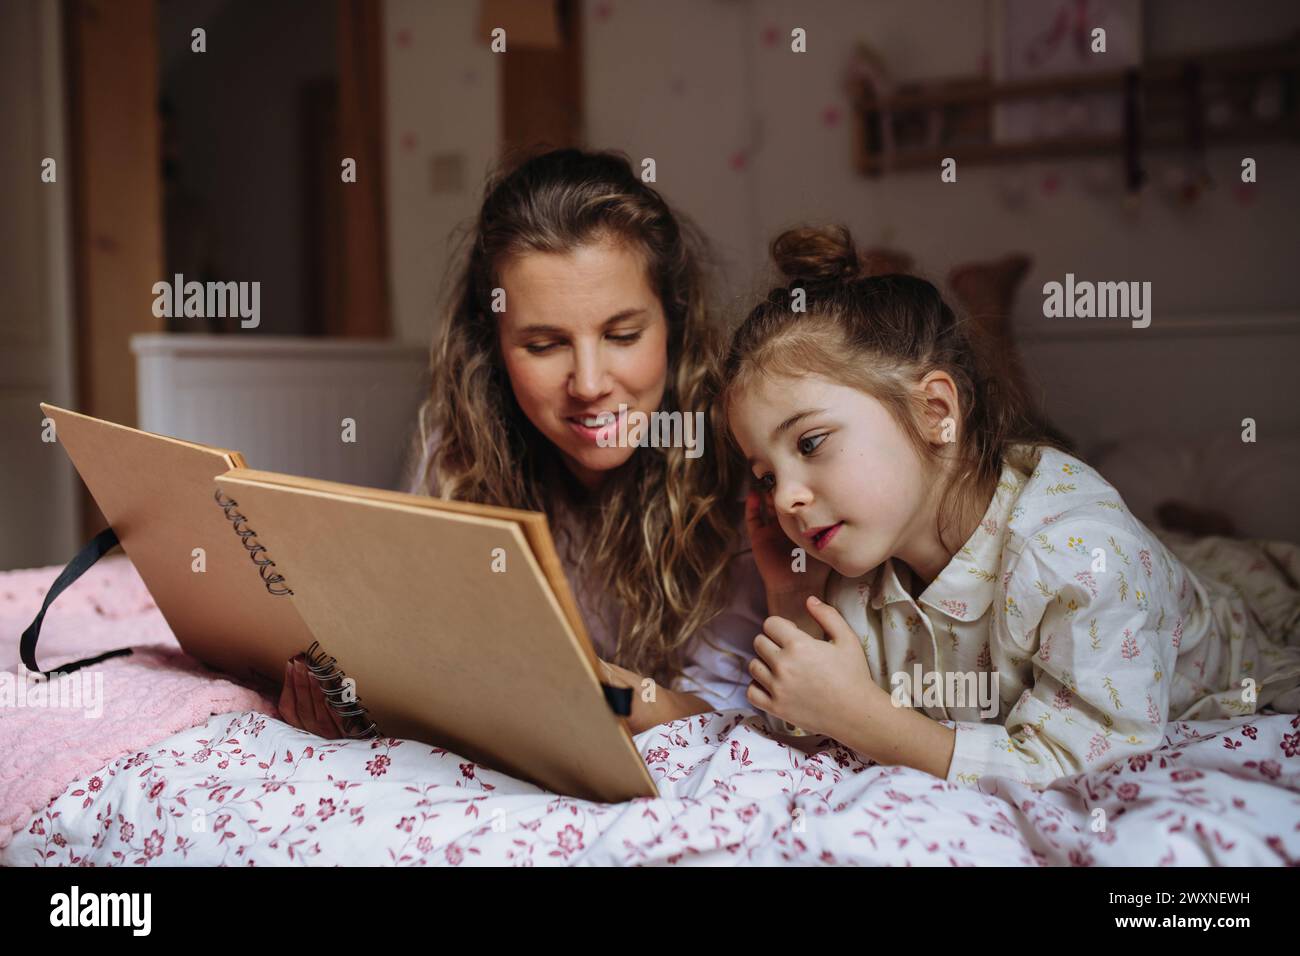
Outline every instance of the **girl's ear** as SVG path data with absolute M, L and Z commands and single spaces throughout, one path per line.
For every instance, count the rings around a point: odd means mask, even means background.
M 926 374 L 918 385 L 921 400 L 925 408 L 923 424 L 926 439 L 934 445 L 955 444 L 958 440 L 958 424 L 961 419 L 958 391 L 954 380 L 947 371 L 935 370 Z

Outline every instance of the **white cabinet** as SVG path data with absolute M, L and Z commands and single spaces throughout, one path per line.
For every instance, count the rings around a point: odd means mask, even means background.
M 427 387 L 427 349 L 395 342 L 354 339 L 331 340 L 238 333 L 226 335 L 162 333 L 133 335 L 130 345 L 137 362 L 139 426 L 143 430 L 240 451 L 251 468 L 389 489 L 398 489 L 408 442 L 414 432 L 418 407 Z M 345 441 L 345 418 L 354 421 L 353 441 Z

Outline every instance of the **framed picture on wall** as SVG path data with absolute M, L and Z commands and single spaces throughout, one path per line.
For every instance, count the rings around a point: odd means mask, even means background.
M 1140 64 L 1142 48 L 1142 0 L 993 0 L 991 7 L 992 64 L 995 81 L 1001 83 L 1120 71 Z M 999 143 L 1018 143 L 1052 139 L 1117 135 L 1122 131 L 1122 96 L 1118 93 L 1074 93 L 1066 91 L 994 106 L 993 137 Z M 1095 52 L 1093 32 L 1104 29 L 1105 52 Z

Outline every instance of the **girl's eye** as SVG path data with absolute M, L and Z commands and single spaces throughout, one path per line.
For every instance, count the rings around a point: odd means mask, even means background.
M 624 334 L 615 334 L 611 333 L 608 337 L 613 340 L 623 343 L 631 343 L 637 341 L 642 335 L 641 330 L 636 332 Z
M 556 347 L 556 343 L 539 344 L 533 343 L 525 345 L 525 349 L 532 354 L 543 354 L 551 350 Z
M 757 479 L 757 484 L 760 490 L 764 492 L 770 492 L 774 486 L 774 477 L 771 473 L 767 473 Z
M 821 433 L 823 434 L 801 437 L 797 443 L 800 453 L 806 455 L 811 455 L 828 435 L 828 433 Z

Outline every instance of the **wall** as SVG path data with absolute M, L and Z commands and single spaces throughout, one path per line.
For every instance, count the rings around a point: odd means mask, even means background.
M 1024 251 L 1035 259 L 1014 307 L 1015 328 L 1044 408 L 1087 454 L 1114 440 L 1238 441 L 1243 417 L 1258 419 L 1261 463 L 1300 432 L 1300 410 L 1290 372 L 1300 360 L 1300 288 L 1293 282 L 1300 189 L 1295 144 L 1211 150 L 1208 164 L 1220 184 L 1195 206 L 1179 209 L 1150 190 L 1132 212 L 1115 196 L 1099 200 L 1088 193 L 1083 177 L 1108 171 L 1103 160 L 959 168 L 957 183 L 943 184 L 935 172 L 907 172 L 871 181 L 854 172 L 849 102 L 840 79 L 856 41 L 880 51 L 898 81 L 956 77 L 981 74 L 990 38 L 988 4 L 929 0 L 827 0 L 814 4 L 669 0 L 652 5 L 606 0 L 586 0 L 588 143 L 657 159 L 659 188 L 676 207 L 696 218 L 720 248 L 730 319 L 739 319 L 766 288 L 767 244 L 782 229 L 801 222 L 838 221 L 849 225 L 861 245 L 886 244 L 913 254 L 919 272 L 942 284 L 953 265 Z M 1198 0 L 1147 0 L 1143 19 L 1146 57 L 1276 41 L 1300 30 L 1300 4 L 1282 0 L 1241 5 Z M 1070 271 L 1082 278 L 1152 281 L 1153 329 L 1069 328 L 1042 316 L 1042 285 Z M 1242 154 L 1256 157 L 1261 175 L 1249 205 L 1236 196 Z M 1007 189 L 1026 189 L 1024 208 L 1012 209 L 999 198 Z M 790 29 L 807 30 L 807 54 L 790 52 Z M 1178 153 L 1158 152 L 1150 155 L 1155 175 Z M 1049 173 L 1059 176 L 1059 188 L 1049 196 L 1041 187 Z
M 394 334 L 398 340 L 428 346 L 435 326 L 435 310 L 449 257 L 453 229 L 478 211 L 484 179 L 495 162 L 500 138 L 497 64 L 490 50 L 473 38 L 479 4 L 468 2 L 425 3 L 420 0 L 385 0 L 385 63 L 388 110 L 386 121 L 389 204 L 389 248 Z M 444 175 L 435 191 L 435 160 Z
M 764 286 L 767 243 L 783 228 L 803 221 L 845 221 L 863 245 L 885 243 L 912 253 L 921 272 L 941 282 L 956 264 L 1025 250 L 1036 260 L 1015 306 L 1016 325 L 1051 414 L 1088 444 L 1145 427 L 1195 435 L 1221 404 L 1224 429 L 1252 410 L 1271 409 L 1273 428 L 1300 429 L 1300 412 L 1272 369 L 1300 357 L 1292 325 L 1300 303 L 1292 277 L 1300 187 L 1294 146 L 1251 146 L 1261 170 L 1253 204 L 1240 204 L 1235 193 L 1241 150 L 1213 150 L 1209 162 L 1221 185 L 1190 209 L 1178 209 L 1150 190 L 1135 211 L 1127 211 L 1117 194 L 1100 200 L 1086 191 L 1084 177 L 1116 168 L 1089 160 L 961 168 L 957 184 L 943 184 L 935 173 L 910 172 L 870 181 L 853 170 L 852 125 L 841 74 L 859 38 L 883 53 L 900 81 L 981 73 L 990 41 L 989 4 L 932 0 L 827 0 L 812 5 L 759 0 L 584 0 L 586 143 L 656 160 L 658 189 L 712 238 L 721 263 L 720 291 L 730 319 L 743 314 Z M 387 0 L 391 272 L 398 336 L 409 342 L 429 343 L 451 230 L 474 215 L 498 142 L 496 63 L 472 37 L 476 3 L 429 6 L 410 0 Z M 1240 8 L 1207 0 L 1147 0 L 1143 40 L 1147 57 L 1276 40 L 1300 28 L 1300 5 L 1276 0 Z M 1082 278 L 1151 280 L 1157 328 L 1150 342 L 1107 330 L 1063 345 L 1041 313 L 1041 285 L 1069 271 Z M 437 195 L 431 189 L 431 160 L 438 153 L 458 161 L 462 187 Z M 1166 325 L 1209 316 L 1209 326 L 1162 351 Z M 808 32 L 808 53 L 790 53 L 789 30 L 798 25 Z M 1241 337 L 1235 325 L 1243 314 L 1275 316 Z M 1027 190 L 1023 208 L 1011 208 L 998 197 L 1009 186 Z M 1156 174 L 1176 153 L 1152 153 Z M 1055 194 L 1041 188 L 1049 173 L 1061 179 Z M 1112 362 L 1126 342 L 1138 347 Z M 1133 414 L 1138 395 L 1146 412 Z M 1196 387 L 1213 380 L 1220 391 Z
M 0 286 L 5 291 L 0 301 L 0 499 L 6 503 L 0 511 L 0 570 L 64 563 L 79 545 L 74 471 L 61 445 L 42 441 L 42 401 L 67 407 L 75 404 L 69 193 L 73 178 L 65 139 L 60 6 L 41 0 L 17 0 L 0 5 L 0 210 Z M 56 183 L 41 182 L 41 162 L 46 156 L 56 159 L 58 175 Z
M 746 291 L 765 261 L 766 245 L 781 228 L 806 220 L 843 220 L 865 244 L 885 242 L 913 253 L 922 272 L 941 279 L 953 264 L 1025 249 L 1037 259 L 1026 290 L 1063 275 L 1150 279 L 1161 311 L 1278 310 L 1300 306 L 1300 294 L 1290 279 L 1294 254 L 1294 223 L 1300 200 L 1294 148 L 1251 148 L 1261 167 L 1259 200 L 1249 207 L 1234 202 L 1231 179 L 1239 172 L 1240 151 L 1213 151 L 1210 166 L 1225 185 L 1189 212 L 1155 199 L 1145 201 L 1136 216 L 1125 216 L 1118 201 L 1093 201 L 1075 181 L 1086 165 L 1079 162 L 959 169 L 957 184 L 941 184 L 937 169 L 868 180 L 852 170 L 852 126 L 840 77 L 854 44 L 862 39 L 884 55 L 897 80 L 977 75 L 989 43 L 986 4 L 936 0 L 827 0 L 814 4 L 672 0 L 651 4 L 587 0 L 588 142 L 658 159 L 660 189 L 704 225 L 737 270 L 730 286 Z M 1278 39 L 1300 28 L 1300 5 L 1284 0 L 1249 5 L 1149 0 L 1144 23 L 1148 56 Z M 1008 210 L 998 199 L 998 184 L 1008 176 L 1023 178 L 1033 194 L 1023 211 Z M 808 31 L 807 54 L 790 53 L 789 32 L 796 25 Z M 1038 190 L 1044 173 L 1060 169 L 1062 184 L 1055 197 Z M 757 138 L 758 146 L 739 169 L 732 160 Z M 1022 296 L 1019 317 L 1030 318 L 1039 303 Z

